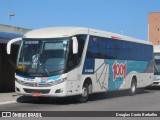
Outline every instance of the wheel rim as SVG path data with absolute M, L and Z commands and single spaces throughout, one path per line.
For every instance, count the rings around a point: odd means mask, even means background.
M 132 93 L 135 93 L 136 88 L 135 84 L 133 84 L 131 89 Z
M 82 91 L 82 95 L 83 97 L 87 97 L 88 95 L 88 93 L 87 88 L 83 87 Z

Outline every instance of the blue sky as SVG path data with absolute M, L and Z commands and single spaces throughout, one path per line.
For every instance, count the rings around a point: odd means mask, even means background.
M 93 28 L 126 35 L 129 36 L 147 40 L 148 38 L 148 13 L 153 12 L 160 12 L 160 0 L 0 0 L 0 24 L 5 24 L 9 25 L 10 23 L 8 13 L 11 12 L 16 14 L 12 19 L 11 23 L 15 26 L 33 29 L 48 27 L 61 26 L 76 26 Z

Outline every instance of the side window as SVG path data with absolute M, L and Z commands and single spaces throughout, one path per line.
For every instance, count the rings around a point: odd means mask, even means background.
M 89 42 L 88 44 L 87 57 L 90 58 L 97 58 L 108 59 L 106 58 L 112 59 L 116 58 L 117 54 L 116 56 L 117 53 L 114 51 L 116 51 L 115 44 L 115 40 L 113 40 L 109 38 L 98 37 L 94 36 L 90 36 Z
M 130 43 L 130 54 L 131 52 L 130 56 L 130 60 L 135 60 L 135 52 L 136 48 L 134 47 L 136 47 L 134 43 Z
M 94 36 L 90 36 L 89 43 L 88 44 L 87 57 L 90 58 L 101 58 L 101 41 L 99 37 Z
M 115 40 L 113 40 L 114 44 L 114 59 L 118 59 L 118 54 L 119 50 L 118 52 L 119 45 L 119 41 Z
M 107 38 L 107 58 L 112 59 L 116 58 L 114 56 L 114 40 Z
M 102 51 L 101 49 L 102 53 L 102 58 L 105 59 L 109 58 L 110 59 L 114 59 L 115 57 L 115 51 L 114 53 L 115 50 L 114 45 L 114 41 L 112 39 L 108 38 L 103 38 L 101 39 L 101 43 Z
M 137 57 L 134 57 L 138 60 L 144 60 L 144 54 L 145 50 L 144 52 L 144 46 L 140 44 L 137 44 L 136 49 L 136 53 Z
M 102 38 L 101 41 L 102 54 L 102 58 L 106 59 L 109 54 L 109 52 L 107 46 L 107 42 L 106 38 Z
M 147 50 L 147 58 L 150 60 L 154 59 L 153 58 L 153 46 L 149 45 L 147 47 L 148 52 Z
M 125 45 L 125 55 L 126 59 L 130 60 L 131 59 L 130 56 L 132 55 L 131 52 L 130 42 L 126 42 Z
M 116 41 L 118 42 L 117 51 L 117 59 L 121 59 L 122 60 L 126 59 L 125 52 L 125 46 L 124 41 Z
M 69 50 L 68 58 L 67 67 L 67 71 L 71 70 L 72 69 L 78 65 L 80 63 L 83 51 L 86 38 L 87 38 L 87 35 L 76 35 L 78 42 L 78 54 L 73 54 L 73 50 L 72 46 L 73 42 L 72 40 L 70 41 Z
M 73 48 L 72 47 L 73 41 L 71 39 L 69 46 L 68 58 L 67 69 L 69 69 L 69 70 L 75 67 L 77 63 L 76 64 L 77 59 L 77 55 L 74 55 L 73 52 Z
M 87 37 L 87 35 L 79 35 L 75 36 L 77 37 L 79 47 L 78 45 L 78 62 L 80 62 L 82 55 L 85 43 L 85 41 Z

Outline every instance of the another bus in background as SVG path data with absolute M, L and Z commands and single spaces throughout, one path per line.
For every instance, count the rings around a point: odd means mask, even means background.
M 160 86 L 160 45 L 155 45 L 153 46 L 154 50 L 155 63 L 154 66 L 154 79 L 152 87 L 153 86 Z

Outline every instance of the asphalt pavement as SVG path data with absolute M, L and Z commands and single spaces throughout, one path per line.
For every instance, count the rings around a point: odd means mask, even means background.
M 9 92 L 7 93 L 0 93 L 0 105 L 5 104 L 16 102 L 18 97 L 20 96 L 18 95 L 14 92 Z
M 120 91 L 97 94 L 91 95 L 88 102 L 82 104 L 77 102 L 73 97 L 61 98 L 48 98 L 42 99 L 34 98 L 26 96 L 20 96 L 13 92 L 11 93 L 0 93 L 0 111 L 160 111 L 160 87 L 155 87 L 157 88 L 149 88 L 139 92 L 134 96 L 129 96 L 126 91 Z M 139 117 L 138 119 L 150 120 L 151 119 L 160 119 L 156 117 L 154 118 L 146 117 L 144 117 Z M 109 120 L 107 119 L 115 120 L 115 118 L 103 117 L 99 117 L 102 119 Z M 72 120 L 76 117 L 67 118 L 69 117 L 63 117 L 63 119 L 68 119 Z M 96 120 L 100 118 L 94 117 L 89 117 L 89 119 Z M 80 117 L 75 119 L 78 119 L 76 120 L 82 119 L 86 120 L 86 117 Z M 133 119 L 133 117 L 131 118 L 125 118 L 128 120 Z M 59 117 L 56 117 L 56 119 L 60 119 L 60 115 Z M 116 117 L 116 120 L 120 119 Z

